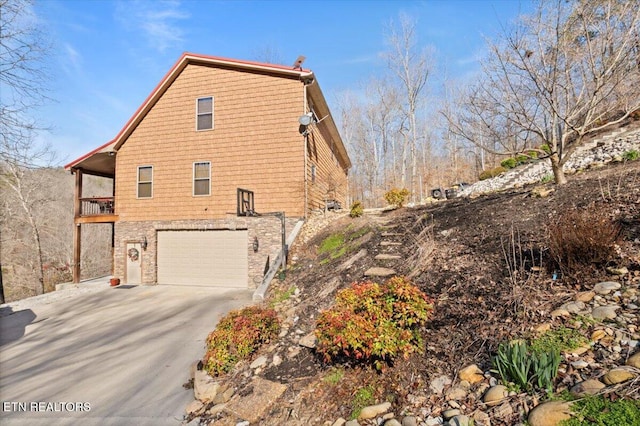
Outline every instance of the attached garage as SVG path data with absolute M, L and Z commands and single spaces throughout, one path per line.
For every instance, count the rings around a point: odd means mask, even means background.
M 227 230 L 184 230 L 178 231 L 165 230 L 157 232 L 157 284 L 206 286 L 248 288 L 248 232 L 244 230 L 231 231 Z

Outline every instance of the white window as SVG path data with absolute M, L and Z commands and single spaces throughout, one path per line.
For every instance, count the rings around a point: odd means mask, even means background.
M 206 196 L 210 195 L 211 169 L 211 162 L 195 162 L 193 165 L 193 196 Z
M 209 130 L 213 129 L 213 112 L 214 102 L 213 97 L 203 97 L 197 99 L 196 110 L 196 128 L 198 131 L 205 130 Z
M 139 166 L 137 176 L 137 198 L 152 198 L 153 192 L 153 166 Z

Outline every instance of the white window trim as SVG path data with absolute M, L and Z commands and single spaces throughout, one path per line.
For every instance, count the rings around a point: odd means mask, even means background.
M 192 196 L 197 197 L 204 197 L 211 196 L 211 161 L 195 161 L 192 166 Z M 208 194 L 195 194 L 196 180 L 204 180 L 205 178 L 196 179 L 196 172 L 195 170 L 196 164 L 203 164 L 205 163 L 209 165 L 209 171 L 207 179 L 209 183 L 208 188 Z
M 213 96 L 201 96 L 196 99 L 195 104 L 196 106 L 195 111 L 196 109 L 195 129 L 199 132 L 213 130 L 215 127 L 214 122 L 215 100 Z M 199 116 L 203 115 L 207 115 L 210 113 L 200 113 L 198 109 L 198 102 L 203 99 L 207 99 L 211 98 L 212 107 L 211 110 L 211 128 L 205 129 L 198 129 L 198 120 Z
M 153 165 L 142 165 L 137 167 L 137 173 L 136 178 L 137 182 L 136 187 L 136 191 L 137 199 L 149 199 L 153 198 L 154 186 L 153 182 L 154 180 L 154 169 Z M 150 183 L 151 185 L 151 195 L 148 197 L 140 197 L 139 191 L 140 185 L 140 183 Z M 140 181 L 140 169 L 143 168 L 150 168 L 151 170 L 151 180 L 149 181 Z

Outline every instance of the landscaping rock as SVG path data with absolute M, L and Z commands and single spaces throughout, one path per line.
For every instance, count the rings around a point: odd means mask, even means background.
M 576 396 L 581 397 L 587 395 L 593 395 L 597 393 L 607 385 L 604 384 L 596 379 L 591 379 L 578 383 L 571 388 L 570 393 Z
M 384 426 L 402 426 L 400 422 L 394 418 L 391 418 L 384 422 Z
M 368 277 L 384 277 L 391 276 L 396 274 L 396 271 L 392 269 L 383 267 L 372 267 L 365 271 L 364 275 Z
M 468 382 L 471 384 L 475 384 L 484 380 L 484 373 L 476 364 L 472 364 L 460 370 L 458 374 L 459 378 Z
M 612 292 L 621 288 L 621 284 L 618 282 L 612 281 L 608 281 L 606 282 L 601 282 L 595 285 L 593 289 L 594 292 L 598 294 L 605 295 L 606 295 Z
M 203 370 L 196 370 L 194 374 L 194 395 L 196 399 L 206 403 L 212 402 L 216 396 L 220 391 L 221 387 L 219 382 L 207 374 L 207 372 Z
M 382 253 L 377 255 L 373 258 L 376 260 L 396 260 L 401 259 L 401 256 L 399 255 L 395 255 Z
M 560 309 L 564 309 L 563 308 L 567 311 L 572 314 L 576 314 L 584 310 L 586 306 L 584 302 L 580 301 L 573 301 L 562 305 Z
M 621 307 L 617 305 L 608 305 L 604 306 L 597 307 L 592 310 L 591 315 L 594 319 L 598 319 L 602 320 L 607 319 L 615 319 L 617 316 L 616 311 Z
M 458 415 L 449 420 L 448 424 L 451 426 L 471 426 L 473 425 L 472 421 L 468 416 L 464 415 Z
M 628 268 L 624 267 L 617 268 L 615 267 L 607 267 L 606 270 L 611 274 L 621 276 L 627 275 L 629 272 Z
M 298 343 L 300 346 L 306 347 L 310 349 L 314 349 L 316 346 L 317 342 L 317 338 L 314 332 L 312 332 L 300 338 L 300 339 Z
M 466 399 L 468 393 L 466 389 L 461 386 L 455 386 L 447 391 L 446 394 L 446 398 L 448 401 L 451 400 L 457 401 Z
M 248 395 L 241 398 L 235 398 L 230 401 L 225 410 L 225 412 L 229 413 L 239 418 L 247 420 L 250 424 L 257 423 L 260 418 L 265 414 L 272 405 L 287 389 L 286 385 L 274 382 L 255 376 L 252 380 L 252 392 Z
M 391 402 L 385 402 L 380 404 L 364 407 L 361 411 L 357 419 L 370 419 L 387 412 L 391 406 Z
M 450 419 L 456 416 L 461 414 L 461 411 L 458 409 L 449 409 L 442 412 L 442 417 L 446 420 Z
M 569 419 L 571 417 L 570 412 L 570 404 L 564 401 L 548 401 L 537 406 L 529 413 L 528 420 L 530 426 L 557 426 L 560 421 Z
M 203 411 L 204 405 L 201 401 L 197 400 L 193 400 L 189 405 L 188 404 L 185 410 L 188 416 L 189 415 L 195 415 L 199 414 Z
M 343 418 L 339 418 L 330 426 L 344 426 L 347 421 Z
M 640 352 L 638 352 L 629 357 L 629 358 L 626 363 L 626 365 L 634 367 L 640 369 Z
M 495 406 L 501 404 L 506 397 L 508 396 L 508 392 L 507 388 L 503 385 L 497 385 L 490 388 L 485 394 L 483 398 L 483 402 L 488 406 Z
M 355 420 L 350 420 L 345 423 L 345 426 L 360 426 L 360 424 L 357 420 L 353 419 Z
M 636 374 L 626 369 L 622 368 L 615 368 L 605 374 L 602 379 L 605 384 L 610 385 L 621 383 L 636 377 Z
M 252 369 L 255 369 L 264 367 L 267 363 L 267 357 L 265 356 L 260 356 L 254 360 L 250 365 L 251 370 Z
M 440 395 L 443 393 L 444 388 L 452 383 L 452 380 L 447 376 L 440 376 L 433 380 L 432 380 L 429 386 L 430 388 L 435 394 Z
M 576 294 L 575 299 L 576 301 L 580 301 L 586 303 L 587 303 L 594 299 L 595 293 L 594 291 L 584 291 Z
M 418 424 L 417 418 L 414 416 L 405 416 L 402 420 L 402 426 L 417 426 Z

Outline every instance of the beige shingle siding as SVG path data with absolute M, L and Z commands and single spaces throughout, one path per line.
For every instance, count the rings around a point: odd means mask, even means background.
M 118 177 L 116 182 L 117 212 L 121 220 L 178 220 L 222 217 L 236 211 L 236 187 L 255 191 L 256 211 L 263 212 L 284 210 L 288 216 L 303 216 L 304 187 L 303 183 L 304 153 L 303 137 L 298 132 L 298 117 L 302 114 L 304 105 L 302 83 L 295 79 L 190 64 L 186 67 L 144 118 L 122 146 L 116 156 Z M 192 197 L 193 161 L 211 161 L 211 197 Z M 214 130 L 195 131 L 196 98 L 214 96 Z M 153 199 L 136 200 L 136 172 L 139 165 L 150 165 L 154 166 Z
M 322 131 L 323 122 L 313 127 L 309 136 L 308 153 L 308 165 L 307 176 L 309 184 L 309 209 L 320 209 L 324 208 L 326 199 L 337 199 L 346 209 L 347 187 L 347 175 L 334 152 L 335 148 L 324 136 L 325 132 Z M 315 183 L 312 182 L 312 177 L 311 166 L 316 165 L 316 174 Z

